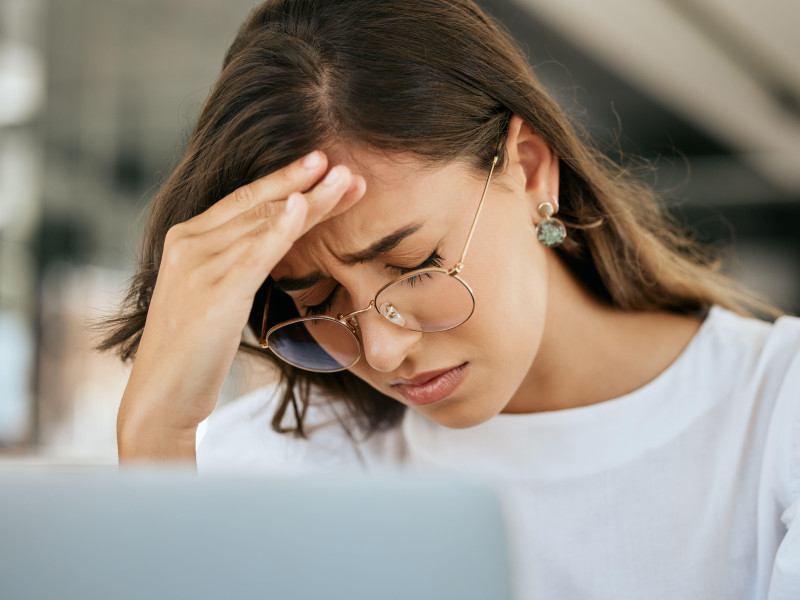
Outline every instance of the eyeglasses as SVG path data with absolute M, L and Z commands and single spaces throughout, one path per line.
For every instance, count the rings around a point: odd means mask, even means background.
M 459 277 L 484 201 L 499 154 L 495 154 L 465 245 L 458 261 L 449 269 L 438 267 L 421 268 L 402 275 L 383 286 L 365 308 L 336 316 L 306 316 L 281 322 L 266 331 L 269 303 L 273 284 L 271 278 L 268 283 L 259 345 L 265 349 L 270 349 L 277 357 L 294 366 L 309 371 L 327 373 L 345 370 L 356 364 L 362 355 L 362 344 L 359 337 L 360 329 L 356 316 L 373 309 L 389 322 L 413 331 L 429 333 L 450 330 L 466 322 L 474 311 L 474 295 L 468 284 Z

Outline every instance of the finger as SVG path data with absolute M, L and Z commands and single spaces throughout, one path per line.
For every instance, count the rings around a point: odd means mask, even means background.
M 342 212 L 362 198 L 366 188 L 366 180 L 361 176 L 354 176 L 333 210 L 324 214 L 318 210 L 316 215 L 311 215 L 310 205 L 308 194 L 292 193 L 286 202 L 270 203 L 271 207 L 286 207 L 291 199 L 294 208 L 289 212 L 274 212 L 272 219 L 259 222 L 248 231 L 207 261 L 205 267 L 210 278 L 218 282 L 224 281 L 224 287 L 244 285 L 242 300 L 251 299 L 260 284 L 289 250 L 294 242 L 313 226 L 336 212 Z M 325 195 L 331 193 L 321 187 L 317 194 Z M 315 199 L 318 205 L 322 201 Z
M 284 200 L 294 191 L 303 192 L 311 188 L 327 168 L 327 157 L 322 151 L 315 151 L 288 165 L 250 183 L 241 187 L 217 202 L 201 214 L 194 217 L 187 223 L 191 223 L 193 231 L 197 232 L 211 230 L 264 202 Z
M 204 231 L 193 236 L 202 239 L 202 247 L 213 253 L 221 252 L 241 237 L 265 230 L 276 222 L 284 212 L 287 201 L 275 201 L 262 203 L 209 231 Z M 345 202 L 344 210 L 359 200 L 359 188 L 366 185 L 361 176 L 351 178 L 348 186 L 347 179 L 342 179 L 335 185 L 318 184 L 319 191 L 315 195 L 306 194 L 304 199 L 309 206 L 307 213 L 308 224 L 304 226 L 303 233 L 315 224 L 330 215 L 333 210 L 339 210 L 340 203 Z
M 366 191 L 366 181 L 364 177 L 360 175 L 354 175 L 352 179 L 350 187 L 339 201 L 321 220 L 322 221 L 342 213 L 350 208 L 363 198 Z
M 361 196 L 352 197 L 353 191 L 357 192 L 359 188 L 353 188 L 353 175 L 348 167 L 344 165 L 337 165 L 331 169 L 323 180 L 318 183 L 313 189 L 303 194 L 295 193 L 303 196 L 308 206 L 308 210 L 302 232 L 304 233 L 328 216 L 347 195 L 348 206 L 354 204 Z
M 319 223 L 327 219 L 340 214 L 350 208 L 362 198 L 366 190 L 366 181 L 362 176 L 352 174 L 346 166 L 339 165 L 333 169 L 341 169 L 345 179 L 336 183 L 329 187 L 322 182 L 318 184 L 311 190 L 304 194 L 309 205 L 309 210 L 303 231 L 305 233 Z M 333 193 L 335 202 L 331 202 L 331 194 Z
M 366 190 L 366 182 L 363 176 L 352 174 L 349 186 L 340 197 L 336 198 L 339 194 L 338 189 L 320 189 L 314 192 L 304 194 L 309 209 L 304 226 L 303 233 L 320 223 L 347 210 L 357 203 L 363 196 Z M 267 221 L 280 213 L 282 203 L 270 203 L 270 209 L 264 212 L 265 216 L 268 211 L 272 215 L 267 215 Z M 333 199 L 332 208 L 327 208 L 330 204 Z M 254 226 L 259 227 L 260 223 Z
M 320 183 L 310 192 L 303 194 L 297 192 L 290 194 L 287 203 L 277 202 L 270 206 L 284 206 L 290 203 L 294 204 L 293 213 L 277 214 L 270 220 L 259 221 L 243 236 L 236 240 L 207 266 L 221 279 L 232 277 L 250 280 L 257 284 L 263 281 L 289 250 L 294 242 L 312 227 L 336 212 L 341 213 L 362 198 L 366 187 L 366 180 L 361 176 L 350 176 L 348 167 L 338 166 L 334 169 L 343 171 L 336 177 Z M 299 212 L 299 207 L 303 207 L 304 213 L 302 217 L 295 217 L 294 212 Z M 257 287 L 245 293 L 255 293 Z M 289 218 L 301 219 L 290 223 Z M 290 232 L 288 227 L 297 228 Z
M 309 206 L 305 197 L 299 193 L 292 193 L 287 204 L 289 210 L 281 215 L 271 226 L 263 226 L 254 230 L 231 246 L 224 252 L 216 256 L 207 268 L 219 274 L 219 283 L 227 289 L 239 290 L 242 300 L 251 301 L 254 294 L 275 266 L 289 250 L 294 242 L 302 235 L 304 224 L 307 218 Z

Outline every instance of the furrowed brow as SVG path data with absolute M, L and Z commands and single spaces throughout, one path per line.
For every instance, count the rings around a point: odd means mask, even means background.
M 359 252 L 346 254 L 340 259 L 343 264 L 348 265 L 362 264 L 373 260 L 381 255 L 394 249 L 408 237 L 416 232 L 422 227 L 422 223 L 417 223 L 398 230 L 388 235 L 369 246 L 367 249 Z
M 307 276 L 299 278 L 295 278 L 287 277 L 274 281 L 274 287 L 279 290 L 285 292 L 299 291 L 307 289 L 326 278 L 321 272 L 314 272 Z
M 346 254 L 339 260 L 344 264 L 349 266 L 368 262 L 394 249 L 408 237 L 422 228 L 422 223 L 416 223 L 396 231 L 375 242 L 366 249 L 359 252 Z M 284 292 L 291 292 L 305 290 L 328 278 L 320 272 L 316 271 L 306 276 L 298 278 L 285 277 L 274 281 L 274 288 Z

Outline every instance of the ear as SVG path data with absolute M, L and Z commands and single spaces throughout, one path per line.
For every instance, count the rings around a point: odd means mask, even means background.
M 530 200 L 533 221 L 538 223 L 541 219 L 537 209 L 540 203 L 552 200 L 551 195 L 558 198 L 559 188 L 559 162 L 558 158 L 543 138 L 518 116 L 515 114 L 510 118 L 506 148 L 507 163 L 505 172 L 518 183 Z

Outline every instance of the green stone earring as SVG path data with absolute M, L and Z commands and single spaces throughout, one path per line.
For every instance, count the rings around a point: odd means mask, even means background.
M 563 223 L 558 219 L 553 218 L 553 215 L 558 212 L 558 201 L 555 195 L 551 194 L 552 202 L 546 201 L 541 203 L 538 207 L 538 212 L 543 219 L 536 227 L 536 232 L 537 240 L 544 245 L 551 248 L 560 245 L 567 236 L 566 229 Z

